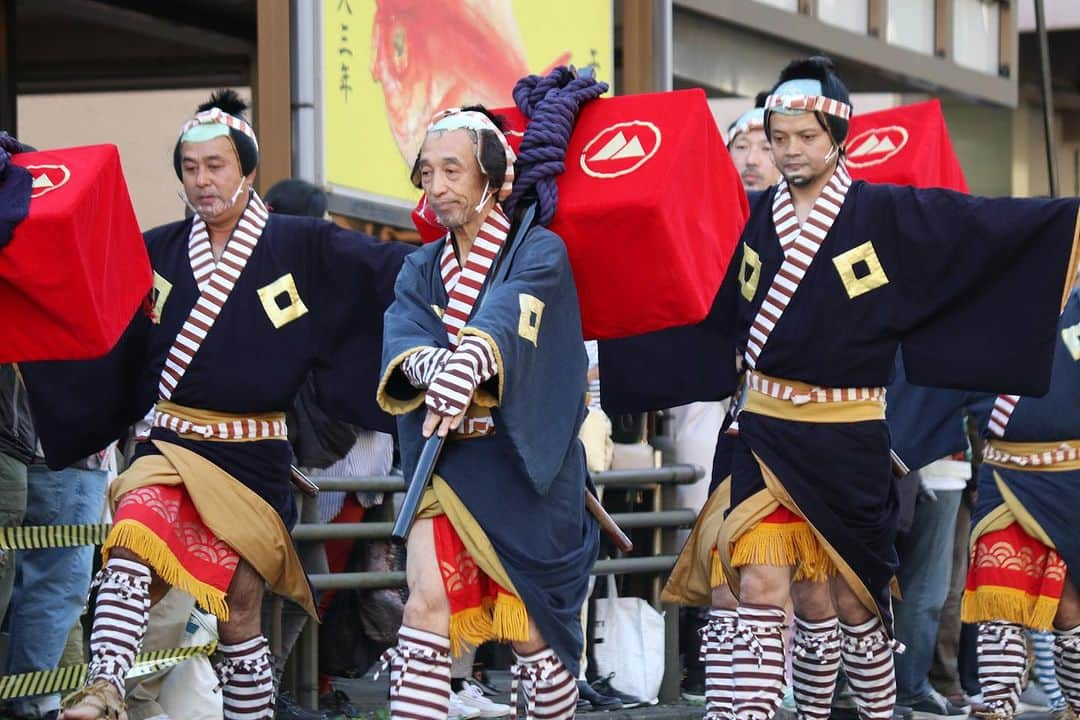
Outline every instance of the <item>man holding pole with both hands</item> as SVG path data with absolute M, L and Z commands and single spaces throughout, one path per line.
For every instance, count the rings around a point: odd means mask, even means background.
M 397 645 L 383 657 L 391 675 L 391 717 L 446 718 L 450 692 L 451 653 L 490 640 L 510 642 L 515 650 L 514 689 L 522 688 L 530 715 L 555 720 L 574 717 L 577 698 L 576 678 L 583 640 L 580 616 L 598 546 L 597 524 L 584 505 L 587 475 L 583 449 L 576 436 L 584 415 L 586 363 L 576 289 L 563 241 L 545 227 L 531 226 L 534 207 L 505 210 L 501 203 L 511 194 L 515 156 L 493 114 L 478 106 L 444 111 L 433 119 L 411 175 L 448 234 L 408 257 L 396 282 L 396 299 L 386 316 L 379 404 L 398 418 L 404 472 L 416 482 L 419 451 L 429 437 L 447 438 L 431 485 L 424 493 L 408 539 L 407 577 L 410 593 Z

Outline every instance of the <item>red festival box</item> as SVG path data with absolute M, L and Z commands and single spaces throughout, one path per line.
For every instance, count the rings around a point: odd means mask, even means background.
M 559 206 L 550 228 L 562 237 L 567 247 L 579 295 L 585 337 L 591 339 L 618 338 L 701 321 L 709 311 L 748 216 L 747 199 L 702 90 L 690 90 L 599 99 L 585 105 L 577 121 L 566 153 L 566 171 L 558 178 Z M 517 149 L 527 122 L 516 108 L 493 110 L 507 119 L 509 141 Z M 427 241 L 440 235 L 414 213 L 418 228 Z
M 109 352 L 121 335 L 151 287 L 151 269 L 121 168 L 118 149 L 110 144 L 17 154 L 11 162 L 27 169 L 33 179 L 28 216 L 17 226 L 10 243 L 0 251 L 0 363 L 19 361 L 94 358 Z
M 937 99 L 880 111 L 854 115 L 851 121 L 847 143 L 847 165 L 853 177 L 870 182 L 903 184 L 927 188 L 936 187 L 968 192 L 967 184 L 951 143 L 940 104 Z

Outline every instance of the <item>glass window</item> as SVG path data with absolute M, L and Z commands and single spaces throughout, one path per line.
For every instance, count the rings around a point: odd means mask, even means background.
M 996 0 L 954 0 L 953 25 L 953 54 L 955 62 L 959 65 L 990 74 L 996 75 L 999 70 L 999 47 L 1000 5 Z
M 934 35 L 935 23 L 934 0 L 905 0 L 905 2 L 887 2 L 886 39 L 888 43 L 926 54 L 934 54 Z
M 822 22 L 854 32 L 866 35 L 868 28 L 868 0 L 817 0 L 817 16 Z
M 798 0 L 755 0 L 759 3 L 775 7 L 792 12 L 798 12 Z

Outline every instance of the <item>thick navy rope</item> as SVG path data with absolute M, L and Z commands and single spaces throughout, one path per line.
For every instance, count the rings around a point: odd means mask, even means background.
M 591 71 L 586 70 L 579 74 L 570 68 L 564 66 L 553 69 L 546 77 L 530 75 L 518 81 L 513 92 L 516 105 L 530 121 L 520 147 L 515 165 L 515 180 L 512 193 L 503 204 L 508 215 L 512 216 L 521 200 L 535 190 L 539 203 L 537 223 L 546 227 L 553 219 L 558 203 L 557 176 L 564 172 L 566 151 L 578 112 L 584 103 L 599 96 L 609 88 L 607 84 L 596 80 Z

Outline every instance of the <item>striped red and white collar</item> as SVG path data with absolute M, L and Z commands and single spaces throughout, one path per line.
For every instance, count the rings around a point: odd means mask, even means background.
M 208 229 L 205 222 L 201 216 L 195 215 L 189 233 L 189 259 L 193 275 L 201 293 L 205 291 L 206 285 L 215 269 L 220 263 L 214 260 Z M 255 245 L 263 231 L 269 212 L 260 196 L 253 189 L 250 194 L 249 202 L 226 248 L 226 252 L 230 251 L 231 240 L 235 238 L 246 244 Z
M 779 181 L 773 202 L 773 216 L 775 228 L 786 256 L 790 249 L 796 245 L 801 233 L 806 236 L 807 242 L 815 242 L 820 247 L 840 210 L 852 181 L 844 163 L 839 162 L 832 176 L 816 200 L 804 224 L 799 225 L 789 186 L 785 178 Z
M 205 223 L 200 216 L 194 219 L 189 236 L 189 256 L 192 272 L 201 292 L 168 352 L 159 382 L 159 396 L 169 400 L 216 320 L 252 254 L 266 226 L 268 215 L 265 205 L 256 193 L 252 192 L 245 210 L 225 247 L 219 260 L 215 263 Z
M 775 274 L 749 331 L 745 359 L 748 368 L 753 369 L 772 331 L 788 306 L 839 213 L 851 184 L 851 179 L 842 161 L 838 162 L 834 173 L 815 201 L 805 222 L 800 226 L 787 182 L 783 180 L 778 184 L 772 207 L 774 225 L 785 259 Z
M 442 318 L 451 350 L 457 347 L 459 334 L 467 323 L 487 277 L 505 241 L 511 224 L 497 204 L 488 215 L 481 226 L 465 263 L 462 267 L 455 253 L 452 234 L 447 234 L 440 262 L 440 271 L 448 296 L 448 303 Z

